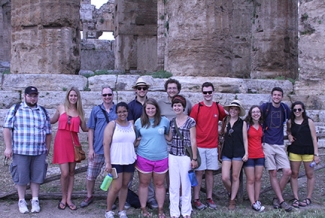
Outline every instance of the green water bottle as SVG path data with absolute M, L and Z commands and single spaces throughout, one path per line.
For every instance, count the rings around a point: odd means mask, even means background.
M 107 191 L 113 179 L 112 175 L 109 173 L 108 172 L 107 177 L 106 175 L 100 187 L 100 189 L 104 190 L 102 191 Z

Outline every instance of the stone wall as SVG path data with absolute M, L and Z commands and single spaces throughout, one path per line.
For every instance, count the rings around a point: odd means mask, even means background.
M 298 21 L 299 23 L 299 80 L 297 84 L 300 88 L 296 90 L 296 94 L 301 95 L 307 93 L 310 95 L 323 95 L 325 91 L 325 87 L 323 83 L 324 79 L 325 71 L 325 64 L 324 60 L 325 44 L 325 5 L 323 0 L 299 0 L 300 4 L 299 11 L 300 12 Z
M 80 35 L 79 22 L 80 18 L 79 14 L 80 4 L 80 0 L 55 0 L 29 1 L 27 5 L 25 1 L 17 0 L 11 0 L 11 22 L 12 28 L 11 55 L 11 73 L 28 74 L 78 74 L 80 67 Z
M 114 57 L 114 41 L 104 40 L 88 39 L 86 40 L 82 40 L 81 43 L 81 69 L 84 70 L 93 70 L 91 71 L 101 70 L 114 69 L 115 58 Z
M 115 16 L 114 14 L 115 29 L 114 33 L 116 50 L 115 51 L 115 69 L 120 70 L 136 70 L 155 71 L 157 68 L 157 0 L 120 0 L 115 2 Z
M 0 0 L 0 61 L 10 61 L 10 55 L 11 37 L 11 4 L 10 0 Z

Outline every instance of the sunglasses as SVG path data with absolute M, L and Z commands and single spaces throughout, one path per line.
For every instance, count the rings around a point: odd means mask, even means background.
M 148 89 L 147 87 L 137 87 L 137 90 L 141 91 L 139 90 L 144 90 L 144 91 Z
M 71 120 L 72 116 L 68 116 L 68 121 L 66 122 L 70 125 L 71 124 Z
M 230 129 L 228 133 L 228 136 L 231 137 L 233 132 L 235 131 L 232 129 Z
M 111 96 L 114 95 L 110 93 L 108 94 L 102 94 L 103 97 Z
M 211 96 L 212 92 L 213 91 L 203 91 L 202 93 L 206 95 L 206 94 L 210 94 Z
M 301 112 L 302 110 L 302 108 L 297 108 L 299 109 L 293 109 L 294 112 Z

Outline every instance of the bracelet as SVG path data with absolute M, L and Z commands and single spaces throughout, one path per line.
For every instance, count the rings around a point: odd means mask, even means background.
M 319 157 L 319 154 L 314 153 L 316 154 L 313 155 Z
M 192 159 L 193 161 L 197 161 L 197 159 Z

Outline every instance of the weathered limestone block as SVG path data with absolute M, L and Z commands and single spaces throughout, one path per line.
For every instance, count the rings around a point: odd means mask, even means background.
M 1 91 L 0 94 L 1 103 L 0 104 L 0 109 L 3 109 L 8 108 L 14 104 L 21 101 L 21 96 L 19 92 L 15 91 L 11 91 L 5 90 L 6 91 Z
M 294 93 L 297 95 L 307 95 L 305 94 L 312 95 L 323 95 L 325 91 L 325 87 L 323 83 L 323 81 L 324 79 L 315 80 L 311 80 L 307 79 L 309 80 L 304 80 L 296 81 L 294 87 Z
M 88 80 L 88 86 L 91 91 L 100 91 L 102 90 L 102 86 L 106 86 L 107 85 L 111 87 L 111 88 L 115 90 L 116 88 L 117 75 L 99 75 L 97 76 L 89 77 Z
M 80 18 L 83 22 L 90 21 L 93 19 L 93 11 L 95 10 L 95 6 L 90 4 L 89 2 L 89 4 L 83 3 L 81 3 L 80 12 Z
M 32 85 L 38 88 L 39 92 L 50 91 L 61 91 L 69 89 L 73 86 L 78 88 L 79 90 L 83 90 L 87 85 L 87 78 L 77 75 L 68 75 L 42 74 L 44 75 L 36 74 L 28 74 L 24 75 L 18 74 L 20 75 L 14 74 L 6 74 L 3 78 L 2 89 L 5 90 L 16 90 L 14 91 L 20 90 L 24 93 L 25 88 Z
M 4 61 L 8 61 L 10 60 L 10 56 L 11 36 L 11 1 L 9 0 L 1 0 L 0 3 L 0 60 Z
M 299 20 L 299 31 L 300 35 L 299 44 L 299 64 L 300 68 L 299 79 L 305 81 L 305 85 L 306 84 L 312 85 L 304 89 L 311 89 L 316 92 L 319 90 L 318 94 L 324 94 L 324 87 L 323 83 L 325 68 L 324 58 L 325 42 L 325 5 L 323 0 L 315 0 L 311 1 L 307 0 L 300 1 L 299 11 L 300 15 Z
M 11 73 L 30 74 L 78 74 L 80 67 L 80 49 L 79 44 L 80 42 L 79 19 L 80 0 L 59 0 L 32 1 L 28 2 L 17 0 L 12 0 L 12 23 Z

